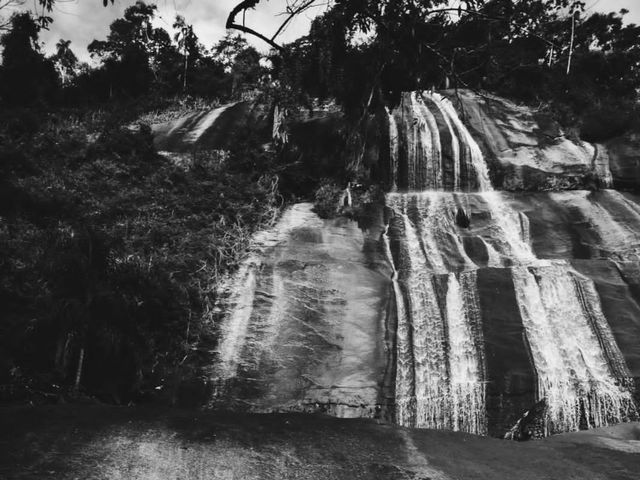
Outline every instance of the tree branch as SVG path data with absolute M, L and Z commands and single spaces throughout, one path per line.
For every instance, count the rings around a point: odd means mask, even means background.
M 289 15 L 285 21 L 283 22 L 275 33 L 271 38 L 272 41 L 275 41 L 275 39 L 285 28 L 296 15 L 298 15 L 312 6 L 318 0 L 306 0 L 301 5 L 296 8 L 292 10 L 288 7 L 288 11 Z
M 236 17 L 241 12 L 246 12 L 246 10 L 254 8 L 261 0 L 244 0 L 236 5 L 231 11 L 227 19 L 226 24 L 226 29 L 234 29 L 254 36 L 264 41 L 277 50 L 282 51 L 283 47 L 279 45 L 272 40 L 261 34 L 253 29 L 234 22 Z

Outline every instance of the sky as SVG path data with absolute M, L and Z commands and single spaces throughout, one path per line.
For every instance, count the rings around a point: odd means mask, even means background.
M 89 57 L 86 47 L 94 39 L 104 39 L 108 33 L 110 23 L 115 19 L 122 16 L 125 9 L 136 2 L 133 0 L 115 0 L 114 5 L 104 8 L 101 0 L 58 0 L 52 16 L 54 21 L 49 31 L 41 33 L 41 38 L 45 43 L 45 52 L 52 52 L 55 44 L 60 38 L 72 41 L 71 48 L 81 60 L 88 61 Z M 147 0 L 158 5 L 156 24 L 171 32 L 171 26 L 177 13 L 183 15 L 188 23 L 192 24 L 201 42 L 208 48 L 224 36 L 226 19 L 230 10 L 237 4 L 239 0 L 155 0 Z M 284 10 L 287 0 L 268 0 L 262 2 L 255 11 L 249 12 L 246 19 L 247 25 L 261 32 L 274 32 L 284 18 L 276 15 Z M 617 11 L 625 7 L 630 12 L 627 16 L 627 21 L 640 24 L 640 0 L 585 0 L 588 10 L 604 12 Z M 325 7 L 321 7 L 308 12 L 294 21 L 280 39 L 281 42 L 291 41 L 307 33 L 312 18 L 323 11 Z M 252 37 L 247 37 L 249 41 L 262 51 L 266 50 L 265 44 L 259 40 Z
M 54 20 L 49 31 L 41 33 L 41 38 L 45 43 L 45 51 L 51 51 L 53 45 L 61 38 L 72 41 L 71 48 L 83 60 L 87 61 L 89 57 L 86 47 L 93 39 L 105 39 L 108 33 L 110 23 L 123 15 L 125 9 L 136 2 L 133 0 L 115 0 L 114 4 L 104 8 L 101 0 L 58 0 L 52 16 Z M 158 7 L 155 24 L 172 33 L 171 27 L 177 13 L 184 16 L 187 23 L 194 25 L 194 30 L 205 47 L 209 48 L 224 36 L 226 19 L 231 9 L 237 4 L 239 0 L 147 0 L 147 3 L 155 3 Z M 246 24 L 261 32 L 275 32 L 284 17 L 276 15 L 285 10 L 286 0 L 269 0 L 261 3 L 256 10 L 247 13 Z M 295 20 L 279 38 L 281 42 L 291 41 L 307 33 L 312 18 L 323 11 L 325 7 L 320 7 L 309 11 Z M 248 40 L 262 51 L 268 50 L 268 46 L 258 39 L 248 36 Z

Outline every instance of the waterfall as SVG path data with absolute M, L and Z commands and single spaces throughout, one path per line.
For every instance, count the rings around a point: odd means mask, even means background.
M 598 297 L 593 292 L 590 280 L 581 279 L 577 287 L 575 276 L 566 264 L 562 262 L 542 267 L 513 267 L 512 275 L 518 303 L 538 378 L 538 398 L 546 398 L 549 411 L 547 433 L 578 430 L 584 422 L 586 427 L 599 427 L 624 421 L 634 412 L 634 401 L 629 390 L 620 385 L 622 379 L 615 377 L 605 353 L 608 348 L 617 359 L 621 360 L 621 355 L 601 312 Z M 580 288 L 590 291 L 592 295 L 579 295 Z M 600 340 L 606 343 L 606 349 L 601 348 Z
M 396 420 L 400 425 L 457 430 L 479 434 L 486 432 L 486 420 L 484 396 L 484 379 L 483 344 L 480 340 L 479 315 L 475 273 L 471 272 L 445 275 L 446 283 L 442 282 L 442 274 L 434 273 L 427 263 L 424 248 L 416 229 L 405 213 L 394 218 L 393 229 L 404 231 L 397 252 L 397 261 L 392 255 L 388 235 L 383 235 L 383 241 L 394 272 L 394 290 L 398 307 L 396 397 Z M 446 287 L 446 294 L 437 293 Z M 401 266 L 396 274 L 396 264 Z
M 431 94 L 435 104 L 443 118 L 448 132 L 449 132 L 451 139 L 452 163 L 453 177 L 453 183 L 452 188 L 455 192 L 460 190 L 460 142 L 448 113 L 445 109 L 442 102 L 436 101 L 435 94 Z
M 416 112 L 417 124 L 421 125 L 421 132 L 427 142 L 426 143 L 429 147 L 424 150 L 424 162 L 426 166 L 425 170 L 426 176 L 422 183 L 432 190 L 441 189 L 443 188 L 441 147 L 440 136 L 436 120 L 433 114 L 426 106 L 422 97 L 415 93 L 415 99 L 413 104 Z
M 502 258 L 493 246 L 489 243 L 484 238 L 480 237 L 485 248 L 487 253 L 487 267 L 498 268 L 502 266 Z
M 457 115 L 451 102 L 440 94 L 427 92 L 421 93 L 413 92 L 402 95 L 401 115 L 404 121 L 401 134 L 393 113 L 387 110 L 389 125 L 390 147 L 391 184 L 397 184 L 398 173 L 403 163 L 406 176 L 403 187 L 411 191 L 430 190 L 444 190 L 448 187 L 455 191 L 464 190 L 471 191 L 477 189 L 481 191 L 491 190 L 488 170 L 480 148 Z M 451 140 L 451 168 L 453 176 L 452 185 L 446 185 L 444 176 L 445 160 L 442 150 L 442 140 L 436 114 L 444 120 L 443 130 L 448 133 Z M 432 112 L 425 102 L 435 105 L 437 112 Z
M 569 263 L 538 259 L 532 250 L 529 218 L 511 207 L 503 194 L 493 190 L 481 149 L 458 116 L 452 102 L 437 93 L 414 93 L 403 96 L 404 112 L 409 111 L 411 120 L 400 127 L 389 112 L 393 176 L 398 169 L 403 154 L 395 139 L 404 142 L 408 193 L 387 193 L 386 202 L 391 218 L 384 237 L 385 249 L 394 273 L 393 283 L 398 313 L 396 396 L 396 420 L 400 425 L 457 430 L 479 434 L 487 432 L 485 390 L 486 374 L 482 320 L 477 282 L 477 271 L 484 266 L 510 268 L 517 304 L 537 381 L 536 402 L 545 398 L 548 410 L 543 421 L 546 434 L 606 425 L 627 420 L 637 414 L 631 390 L 631 375 L 604 315 L 593 281 L 575 272 Z M 441 132 L 448 132 L 451 140 L 450 155 L 443 156 L 444 137 Z M 443 173 L 453 171 L 453 181 L 447 186 Z M 456 213 L 463 208 L 465 222 L 456 222 Z M 485 259 L 478 255 L 478 245 L 486 250 Z M 590 211 L 605 210 L 597 204 Z M 456 193 L 462 190 L 477 190 L 473 193 Z
M 342 209 L 346 207 L 352 207 L 353 203 L 351 188 L 351 183 L 349 183 L 339 198 L 338 203 L 336 207 L 336 211 L 340 211 Z
M 496 245 L 501 253 L 505 256 L 510 259 L 511 263 L 520 264 L 534 262 L 536 258 L 529 243 L 529 225 L 528 220 L 523 220 L 523 215 L 518 213 L 505 202 L 500 192 L 494 191 L 489 191 L 481 194 L 481 198 L 486 202 L 492 221 L 490 228 L 494 233 L 493 237 L 496 238 Z
M 397 176 L 399 152 L 399 132 L 396 120 L 387 107 L 385 107 L 386 112 L 389 124 L 390 160 L 391 182 L 391 191 L 396 191 L 398 187 L 397 186 L 398 181 Z
M 593 281 L 575 272 L 572 272 L 579 300 L 584 309 L 584 312 L 590 323 L 591 328 L 596 336 L 609 365 L 612 374 L 619 383 L 625 386 L 629 386 L 633 385 L 632 375 L 616 342 L 602 310 L 600 300 Z
M 405 308 L 404 300 L 398 280 L 398 273 L 395 266 L 389 243 L 389 238 L 386 230 L 382 236 L 382 240 L 387 258 L 392 268 L 392 282 L 396 307 L 397 323 L 398 325 L 396 334 L 397 364 L 396 380 L 395 384 L 396 400 L 396 416 L 401 425 L 410 424 L 414 423 L 410 420 L 415 404 L 414 380 L 411 350 L 409 344 L 409 338 L 410 325 Z
M 424 192 L 415 194 L 400 194 L 388 199 L 389 205 L 402 205 L 398 211 L 402 211 L 404 215 L 411 218 L 411 225 L 422 247 L 430 271 L 437 273 L 448 273 L 453 262 L 461 265 L 460 269 L 474 268 L 474 263 L 468 256 L 465 250 L 455 222 L 455 216 L 458 206 L 457 199 L 451 194 L 443 192 Z
M 224 318 L 214 326 L 219 335 L 210 379 L 215 391 L 210 406 L 235 407 L 256 412 L 307 411 L 382 418 L 391 415 L 402 426 L 453 430 L 483 435 L 508 431 L 523 412 L 537 404 L 535 424 L 548 434 L 621 422 L 637 417 L 632 374 L 615 339 L 625 330 L 627 317 L 613 331 L 604 315 L 617 304 L 601 304 L 599 292 L 615 288 L 615 283 L 604 285 L 578 273 L 569 262 L 537 258 L 531 245 L 544 213 L 528 216 L 514 208 L 517 197 L 493 189 L 482 150 L 448 99 L 434 92 L 404 93 L 399 109 L 385 111 L 388 120 L 390 193 L 385 196 L 387 225 L 380 237 L 382 249 L 374 248 L 379 219 L 373 217 L 367 228 L 343 218 L 320 220 L 309 203 L 287 208 L 275 227 L 254 235 L 248 255 L 218 297 Z M 565 210 L 574 207 L 581 213 L 574 229 L 586 231 L 586 242 L 626 259 L 632 251 L 640 257 L 640 247 L 633 226 L 618 219 L 640 215 L 640 207 L 620 194 L 575 192 Z M 218 110 L 204 119 L 195 135 L 201 134 L 224 110 Z M 352 192 L 349 184 L 342 194 L 340 206 L 351 206 Z M 601 279 L 597 265 L 593 277 Z
M 452 103 L 444 97 L 436 93 L 432 93 L 430 97 L 438 106 L 448 120 L 447 124 L 458 132 L 460 141 L 463 144 L 464 160 L 468 172 L 475 174 L 478 185 L 478 190 L 483 191 L 492 190 L 487 167 L 481 149 L 468 130 L 458 116 Z
M 448 356 L 450 377 L 451 393 L 450 403 L 453 409 L 451 417 L 453 430 L 479 434 L 484 434 L 486 430 L 486 422 L 483 347 L 480 326 L 480 319 L 477 289 L 477 281 L 475 272 L 466 272 L 460 275 L 460 283 L 453 272 L 448 275 L 448 286 L 446 299 L 448 334 L 450 351 Z
M 415 413 L 415 426 L 427 428 L 447 428 L 451 423 L 451 416 L 452 412 L 449 406 L 449 397 L 446 347 L 447 345 L 445 320 L 438 304 L 433 275 L 424 275 L 420 272 L 409 278 L 405 286 L 405 290 L 411 300 L 411 311 L 413 363 L 415 374 L 415 394 L 416 398 Z
M 453 269 L 457 271 L 473 270 L 480 267 L 467 255 L 462 236 L 476 236 L 486 247 L 488 258 L 487 265 L 493 267 L 508 266 L 514 264 L 529 264 L 537 260 L 530 246 L 528 219 L 511 208 L 505 201 L 499 192 L 493 191 L 468 194 L 426 191 L 418 193 L 387 194 L 386 203 L 394 212 L 404 218 L 407 223 L 404 233 L 411 231 L 422 251 L 428 270 L 435 273 L 447 273 Z M 456 224 L 455 217 L 461 201 L 471 198 L 471 194 L 483 206 L 484 220 L 482 229 L 462 233 L 461 228 Z

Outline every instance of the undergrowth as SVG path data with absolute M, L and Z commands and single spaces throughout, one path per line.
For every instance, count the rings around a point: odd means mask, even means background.
M 160 395 L 176 400 L 180 378 L 197 375 L 198 358 L 209 353 L 198 348 L 211 330 L 203 322 L 211 319 L 218 281 L 236 267 L 254 231 L 274 221 L 281 203 L 277 177 L 269 170 L 274 154 L 250 142 L 211 161 L 201 160 L 181 165 L 156 153 L 149 128 L 143 125 L 135 131 L 121 127 L 123 118 L 114 120 L 105 112 L 70 111 L 38 115 L 27 110 L 7 113 L 0 121 L 0 355 L 0 397 L 32 399 L 36 397 L 56 399 L 85 394 L 111 402 L 122 403 Z M 229 162 L 241 156 L 247 165 L 264 165 L 248 172 Z

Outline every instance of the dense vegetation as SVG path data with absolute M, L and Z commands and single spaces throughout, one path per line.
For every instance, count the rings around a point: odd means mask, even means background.
M 167 32 L 149 26 L 155 8 L 139 2 L 126 10 L 124 17 L 113 22 L 108 39 L 91 43 L 89 49 L 103 60 L 96 69 L 79 64 L 67 41 L 59 41 L 56 53 L 48 58 L 38 48 L 38 20 L 26 12 L 14 15 L 7 32 L 0 39 L 4 51 L 0 73 L 0 386 L 0 399 L 66 398 L 87 395 L 118 403 L 161 395 L 174 402 L 186 384 L 204 389 L 198 380 L 215 323 L 215 304 L 219 280 L 236 267 L 254 230 L 273 221 L 282 202 L 275 173 L 274 152 L 262 148 L 260 132 L 240 133 L 231 150 L 193 152 L 178 163 L 156 154 L 149 126 L 135 124 L 140 118 L 162 121 L 246 95 L 258 88 L 262 73 L 259 54 L 239 37 L 227 36 L 207 52 L 181 17 L 176 19 L 177 34 L 173 42 Z
M 64 105 L 83 106 L 99 104 L 108 100 L 135 99 L 145 96 L 156 98 L 180 95 L 189 95 L 218 100 L 238 97 L 258 87 L 263 73 L 258 52 L 239 36 L 229 35 L 208 50 L 199 41 L 192 28 L 178 15 L 173 26 L 176 30 L 173 40 L 166 30 L 151 26 L 156 7 L 139 2 L 125 10 L 124 16 L 111 24 L 110 32 L 105 40 L 94 40 L 88 47 L 92 57 L 101 62 L 97 68 L 91 68 L 88 64 L 80 62 L 72 50 L 69 41 L 59 40 L 55 54 L 47 57 L 40 51 L 38 40 L 39 24 L 29 12 L 13 15 L 9 30 L 2 38 L 3 61 L 0 70 L 0 97 L 7 106 L 20 106 L 46 104 L 51 106 Z
M 637 93 L 640 86 L 640 26 L 624 23 L 624 12 L 605 14 L 586 11 L 584 2 L 563 0 L 499 0 L 460 2 L 453 9 L 450 1 L 371 1 L 338 1 L 327 13 L 315 20 L 309 35 L 284 48 L 274 61 L 284 97 L 303 102 L 310 97 L 335 98 L 357 121 L 365 110 L 373 112 L 381 105 L 396 102 L 401 91 L 435 88 L 469 88 L 488 91 L 550 110 L 567 126 L 587 140 L 600 141 L 625 132 L 637 116 Z
M 229 35 L 207 49 L 183 17 L 175 18 L 173 36 L 152 24 L 156 6 L 138 1 L 111 25 L 109 35 L 88 45 L 97 67 L 81 63 L 67 41 L 61 39 L 53 56 L 42 53 L 37 36 L 52 19 L 21 12 L 0 23 L 2 58 L 0 69 L 0 396 L 33 398 L 35 391 L 52 398 L 86 393 L 110 401 L 123 402 L 165 392 L 172 401 L 179 397 L 178 379 L 199 377 L 215 322 L 214 303 L 219 279 L 237 266 L 252 232 L 274 220 L 285 196 L 314 194 L 323 215 L 330 216 L 346 182 L 367 180 L 370 173 L 362 162 L 365 143 L 385 105 L 394 104 L 403 90 L 438 88 L 468 88 L 491 91 L 554 113 L 575 135 L 600 142 L 637 127 L 640 54 L 640 27 L 624 23 L 625 11 L 606 15 L 587 11 L 583 2 L 564 0 L 476 0 L 453 5 L 446 0 L 337 0 L 313 22 L 310 34 L 288 45 L 275 44 L 267 61 L 241 37 Z M 142 119 L 170 119 L 189 111 L 247 97 L 260 99 L 267 112 L 284 111 L 281 141 L 289 132 L 317 142 L 309 147 L 318 157 L 305 153 L 302 144 L 277 142 L 265 149 L 263 132 L 245 131 L 228 151 L 202 152 L 178 164 L 156 153 L 148 126 L 125 127 Z M 345 115 L 325 137 L 314 125 L 314 134 L 295 132 L 294 114 L 319 102 L 335 102 Z M 314 1 L 293 1 L 287 19 L 305 11 Z M 236 14 L 261 2 L 239 2 Z M 38 0 L 47 10 L 52 0 Z
M 12 385 L 14 396 L 36 391 L 56 394 L 54 385 L 75 387 L 76 376 L 82 374 L 81 385 L 88 391 L 116 401 L 128 400 L 156 388 L 174 387 L 170 375 L 190 373 L 201 335 L 209 334 L 218 280 L 237 264 L 253 230 L 274 220 L 280 201 L 276 179 L 267 170 L 248 173 L 228 166 L 237 160 L 238 152 L 202 152 L 192 162 L 178 166 L 154 151 L 149 130 L 131 131 L 72 115 L 63 120 L 58 113 L 42 121 L 25 113 L 20 118 L 4 119 L 10 126 L 1 134 L 0 195 L 0 301 L 3 310 L 0 325 L 1 384 Z

